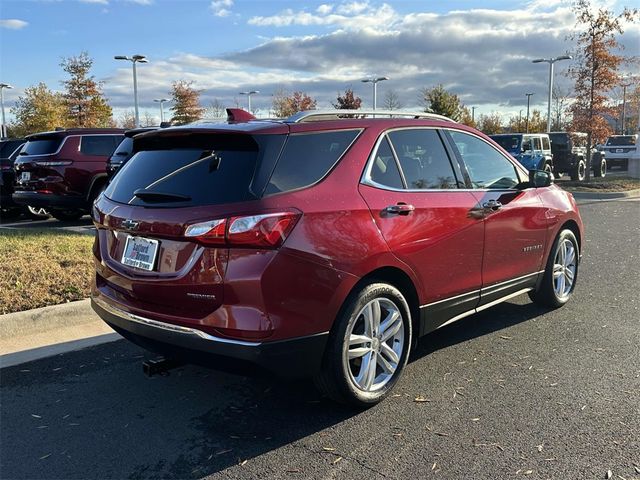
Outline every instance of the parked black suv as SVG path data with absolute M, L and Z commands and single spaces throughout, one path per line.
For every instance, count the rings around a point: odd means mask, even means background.
M 576 132 L 550 132 L 549 136 L 551 140 L 551 149 L 553 153 L 554 174 L 558 177 L 568 173 L 573 181 L 583 181 L 586 176 L 586 165 L 588 137 L 586 133 Z M 594 147 L 592 147 L 591 162 L 591 167 L 595 177 L 605 177 L 607 166 L 604 153 L 599 151 Z
M 124 132 L 124 138 L 120 143 L 107 162 L 106 171 L 110 179 L 133 155 L 133 137 L 136 135 L 157 129 L 159 127 L 142 127 L 144 128 L 139 128 L 128 130 Z
M 22 207 L 13 202 L 12 197 L 14 181 L 15 181 L 14 165 L 14 161 L 25 141 L 24 137 L 23 138 L 7 139 L 0 142 L 0 217 L 5 218 L 14 217 L 18 215 L 22 212 Z
M 35 134 L 27 137 L 27 142 L 15 161 L 16 183 L 13 199 L 18 204 L 47 208 L 55 218 L 62 220 L 71 220 L 76 219 L 89 212 L 91 204 L 107 183 L 106 162 L 123 138 L 124 129 L 64 129 L 56 131 Z

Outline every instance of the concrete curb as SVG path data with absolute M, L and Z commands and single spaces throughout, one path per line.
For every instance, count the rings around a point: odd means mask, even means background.
M 631 190 L 619 192 L 584 192 L 567 190 L 577 199 L 612 199 L 621 198 L 640 197 L 640 189 Z
M 89 299 L 64 304 L 39 308 L 31 310 L 0 315 L 0 340 L 4 340 L 20 336 L 31 335 L 61 328 L 86 324 L 101 321 L 91 308 Z

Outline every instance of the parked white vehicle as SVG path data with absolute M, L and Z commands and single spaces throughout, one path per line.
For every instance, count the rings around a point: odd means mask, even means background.
M 609 167 L 614 166 L 619 166 L 626 170 L 628 169 L 629 159 L 637 157 L 638 153 L 638 134 L 632 135 L 613 135 L 609 137 L 603 149 L 605 153 L 607 163 Z

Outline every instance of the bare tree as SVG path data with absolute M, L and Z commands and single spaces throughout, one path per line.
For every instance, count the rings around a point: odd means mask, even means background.
M 132 109 L 128 109 L 121 114 L 119 118 L 118 124 L 121 128 L 130 129 L 135 128 L 135 115 Z
M 384 108 L 388 110 L 396 110 L 401 109 L 405 106 L 401 101 L 398 94 L 392 89 L 386 92 L 384 99 Z
M 211 118 L 221 118 L 225 116 L 225 108 L 221 101 L 217 98 L 214 98 L 209 104 L 206 110 L 206 117 Z
M 567 115 L 569 106 L 571 102 L 570 90 L 563 88 L 554 83 L 552 93 L 552 125 L 551 127 L 552 131 L 564 131 L 568 123 Z

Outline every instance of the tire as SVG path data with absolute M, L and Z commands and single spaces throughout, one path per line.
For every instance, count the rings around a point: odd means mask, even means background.
M 598 177 L 601 178 L 606 176 L 607 168 L 607 163 L 605 159 L 603 159 L 599 162 L 599 166 L 594 166 L 593 170 L 594 172 L 594 177 Z
M 549 255 L 542 281 L 537 289 L 529 293 L 531 300 L 545 307 L 558 308 L 567 303 L 573 294 L 578 279 L 579 249 L 575 235 L 570 229 L 564 229 L 557 236 Z
M 27 206 L 25 212 L 28 217 L 34 220 L 40 220 L 47 219 L 50 217 L 50 213 L 47 209 L 42 208 Z
M 63 221 L 73 221 L 79 219 L 86 214 L 83 210 L 71 209 L 68 210 L 55 210 L 51 211 L 51 215 L 58 220 Z
M 4 209 L 0 209 L 0 220 L 9 220 L 18 218 L 21 214 L 22 212 L 20 208 L 8 208 Z
M 543 167 L 543 171 L 547 172 L 551 174 L 553 174 L 553 169 L 551 164 L 547 162 L 548 163 L 545 163 Z
M 585 180 L 586 176 L 586 164 L 584 160 L 580 159 L 577 164 L 573 171 L 571 173 L 571 180 L 574 181 L 579 181 L 581 182 Z
M 359 407 L 369 407 L 375 405 L 386 397 L 396 384 L 408 359 L 412 338 L 412 324 L 409 306 L 400 291 L 391 285 L 384 283 L 370 283 L 350 295 L 345 302 L 336 320 L 328 341 L 320 374 L 314 380 L 318 389 L 335 401 Z M 386 321 L 388 327 L 383 331 L 377 329 L 384 327 Z M 366 319 L 374 319 L 373 323 Z

